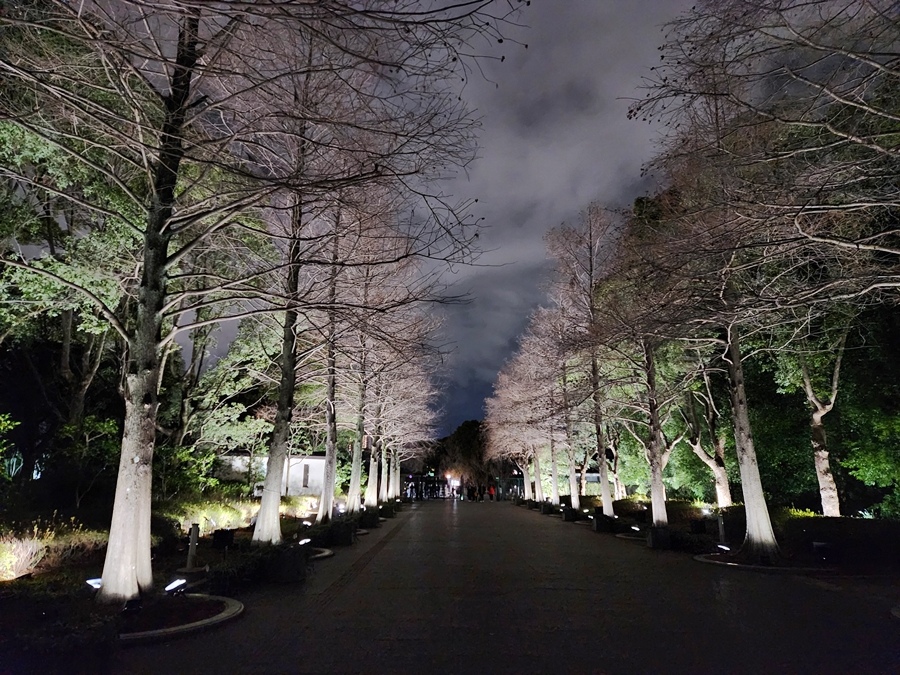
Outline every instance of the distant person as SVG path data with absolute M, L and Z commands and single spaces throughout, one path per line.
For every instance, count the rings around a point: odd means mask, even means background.
M 490 485 L 488 488 L 489 499 L 490 501 L 494 501 L 495 496 L 496 492 L 494 485 Z

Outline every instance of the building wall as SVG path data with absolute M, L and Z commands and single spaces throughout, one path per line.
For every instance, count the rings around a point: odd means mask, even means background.
M 289 496 L 302 495 L 320 497 L 324 480 L 324 457 L 292 457 L 286 460 L 282 489 L 282 494 Z M 254 492 L 259 496 L 266 475 L 268 459 L 268 455 L 260 455 L 252 457 L 252 467 L 249 466 L 251 460 L 250 456 L 228 455 L 222 457 L 217 477 L 223 480 L 233 480 L 246 481 L 250 468 L 258 476 Z

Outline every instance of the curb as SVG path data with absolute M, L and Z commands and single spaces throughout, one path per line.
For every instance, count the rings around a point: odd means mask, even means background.
M 814 573 L 835 574 L 839 571 L 835 568 L 821 567 L 790 567 L 776 566 L 754 565 L 715 559 L 721 554 L 701 554 L 693 556 L 693 559 L 703 563 L 757 572 L 777 574 L 801 574 Z
M 314 553 L 309 556 L 309 561 L 319 560 L 335 556 L 334 555 L 334 551 L 330 549 L 324 548 L 313 548 Z
M 239 601 L 221 596 L 198 594 L 187 594 L 187 597 L 206 597 L 211 599 L 220 600 L 225 603 L 225 608 L 218 615 L 202 620 L 183 625 L 155 630 L 120 634 L 118 639 L 120 643 L 133 644 L 172 637 L 201 630 L 238 617 L 244 611 L 244 605 Z

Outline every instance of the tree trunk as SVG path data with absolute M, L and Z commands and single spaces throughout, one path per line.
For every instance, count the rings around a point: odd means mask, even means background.
M 830 468 L 829 454 L 825 429 L 822 420 L 822 413 L 816 411 L 812 413 L 811 424 L 811 439 L 814 456 L 815 468 L 818 481 L 823 511 L 824 515 L 830 517 L 840 517 L 840 502 L 835 480 Z
M 360 509 L 361 476 L 362 458 L 362 448 L 366 438 L 365 429 L 366 388 L 364 366 L 361 375 L 358 394 L 356 436 L 353 445 L 352 454 L 350 486 L 348 490 L 347 507 L 347 513 L 357 513 Z
M 559 489 L 558 470 L 556 451 L 555 445 L 551 432 L 550 445 L 550 461 L 551 483 L 551 502 L 554 506 L 558 506 L 560 503 Z
M 690 442 L 690 446 L 695 455 L 708 467 L 713 474 L 717 499 L 717 504 L 719 508 L 725 508 L 733 504 L 726 468 L 724 462 L 724 444 L 717 440 L 716 443 L 717 447 L 715 456 L 710 456 L 703 448 L 700 442 L 693 438 Z
M 603 430 L 602 402 L 600 396 L 600 381 L 598 360 L 596 353 L 592 353 L 591 364 L 591 373 L 593 416 L 596 444 L 598 456 L 598 467 L 600 476 L 601 497 L 603 514 L 610 517 L 614 516 L 614 510 L 609 486 L 608 469 L 606 455 L 606 445 Z
M 148 367 L 127 377 L 128 390 L 125 406 L 124 432 L 108 546 L 102 574 L 102 583 L 98 599 L 102 602 L 124 602 L 152 589 L 150 516 L 151 510 L 152 459 L 155 440 L 157 403 L 156 394 L 155 345 L 149 345 L 149 349 L 142 350 L 146 355 L 143 365 Z M 139 356 L 132 352 L 129 367 L 138 366 Z
M 397 499 L 402 497 L 400 461 L 399 453 L 396 449 L 392 449 L 391 453 L 392 461 L 392 472 L 391 499 Z
M 347 506 L 347 512 L 351 514 L 358 513 L 361 506 L 361 482 L 362 460 L 362 442 L 360 438 L 354 440 L 351 451 L 352 452 L 350 484 L 348 489 Z
M 728 355 L 727 364 L 736 448 L 741 478 L 741 482 L 746 514 L 747 528 L 742 550 L 755 560 L 762 562 L 772 562 L 778 557 L 778 547 L 772 527 L 759 473 L 757 458 L 752 436 L 745 390 L 738 333 L 734 327 L 728 327 Z
M 571 503 L 571 507 L 574 509 L 580 510 L 581 506 L 580 504 L 579 483 L 577 472 L 577 464 L 575 460 L 575 455 L 574 451 L 570 450 L 567 453 L 569 465 L 569 483 Z
M 528 463 L 527 461 L 518 466 L 521 471 L 522 471 L 523 479 L 524 498 L 528 500 L 533 500 L 533 493 L 530 474 L 528 470 Z
M 332 329 L 329 334 L 326 359 L 326 407 L 325 411 L 326 423 L 326 448 L 323 483 L 316 523 L 330 522 L 333 507 L 336 477 L 337 451 L 337 428 L 335 403 L 336 393 L 336 362 L 334 342 L 334 330 Z
M 830 517 L 840 517 L 840 501 L 835 481 L 831 471 L 826 433 L 823 421 L 824 416 L 833 409 L 838 394 L 840 370 L 849 328 L 848 323 L 835 349 L 836 355 L 832 376 L 830 397 L 823 401 L 814 390 L 805 359 L 801 357 L 801 368 L 804 390 L 812 410 L 810 422 L 811 428 L 811 440 L 823 514 Z
M 649 442 L 646 448 L 648 462 L 650 466 L 651 480 L 651 497 L 653 524 L 657 526 L 664 526 L 668 524 L 665 487 L 662 476 L 668 457 L 666 445 L 661 426 L 655 367 L 655 357 L 652 346 L 645 339 L 642 343 L 644 353 L 645 371 L 648 402 L 649 424 Z
M 379 441 L 380 457 L 380 461 L 382 469 L 382 475 L 379 487 L 379 500 L 381 503 L 388 501 L 389 495 L 389 489 L 390 469 L 388 461 L 388 457 L 386 449 L 381 441 Z
M 158 407 L 157 394 L 160 361 L 162 314 L 166 293 L 168 247 L 172 232 L 168 226 L 175 200 L 175 189 L 184 152 L 182 136 L 191 90 L 191 81 L 198 56 L 197 45 L 199 9 L 187 9 L 179 33 L 175 64 L 172 72 L 166 114 L 161 128 L 159 153 L 153 176 L 153 186 L 144 238 L 141 281 L 138 291 L 136 316 L 126 367 L 126 398 L 123 440 L 107 550 L 98 600 L 102 602 L 121 602 L 135 597 L 152 587 L 150 516 L 151 502 L 152 464 Z
M 269 444 L 267 466 L 262 497 L 251 542 L 256 545 L 281 543 L 280 508 L 285 465 L 288 455 L 288 448 L 296 382 L 296 335 L 298 315 L 294 309 L 288 309 L 284 313 L 279 371 L 279 383 L 277 407 Z M 287 297 L 295 297 L 298 291 L 300 242 L 295 238 L 290 244 L 288 273 L 286 287 Z M 301 213 L 299 204 L 293 214 L 293 231 L 299 232 Z
M 326 353 L 326 392 L 325 411 L 326 433 L 326 448 L 322 491 L 317 519 L 317 523 L 330 522 L 334 503 L 338 447 L 338 439 L 336 415 L 336 344 L 337 328 L 334 308 L 336 304 L 339 267 L 339 233 L 341 225 L 341 211 L 337 210 L 333 224 L 329 296 L 328 325 Z
M 724 508 L 732 506 L 733 502 L 728 478 L 726 469 L 723 463 L 716 462 L 713 467 L 717 500 L 717 504 L 719 508 Z
M 543 502 L 545 498 L 541 481 L 541 471 L 538 452 L 536 449 L 533 456 L 534 468 L 535 498 L 536 501 Z
M 269 452 L 262 496 L 251 542 L 256 545 L 271 544 L 280 544 L 282 540 L 280 521 L 280 508 L 284 473 L 288 450 L 296 377 L 296 352 L 295 337 L 297 313 L 291 309 L 284 313 L 284 319 L 280 360 L 280 378 L 277 408 L 269 445 Z M 297 273 L 292 273 L 295 281 Z
M 619 457 L 617 441 L 618 437 L 617 433 L 614 434 L 608 426 L 606 432 L 607 449 L 608 453 L 612 455 L 611 473 L 615 500 L 621 500 L 627 498 L 627 490 L 620 477 L 618 469 Z
M 369 454 L 369 467 L 364 502 L 366 508 L 377 508 L 378 504 L 378 481 L 379 477 L 378 456 L 378 450 L 373 445 L 371 437 L 366 437 Z

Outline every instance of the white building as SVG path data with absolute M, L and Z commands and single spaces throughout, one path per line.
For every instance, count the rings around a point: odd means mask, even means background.
M 320 497 L 324 480 L 324 470 L 325 460 L 324 456 L 289 456 L 286 461 L 282 485 L 282 495 L 288 496 L 301 495 Z M 220 466 L 216 474 L 218 478 L 224 480 L 247 481 L 251 470 L 258 479 L 254 485 L 254 494 L 260 496 L 267 469 L 268 455 L 258 455 L 251 457 L 247 455 L 225 455 L 220 458 Z

